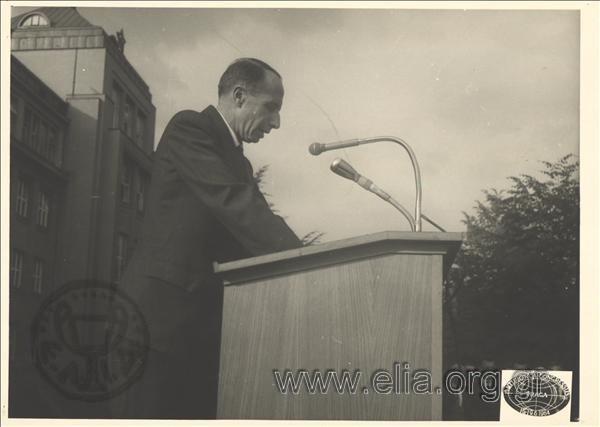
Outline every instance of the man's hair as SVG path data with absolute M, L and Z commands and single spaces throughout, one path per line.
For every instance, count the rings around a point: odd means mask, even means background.
M 271 71 L 281 78 L 280 74 L 268 64 L 256 58 L 240 58 L 231 63 L 221 77 L 218 86 L 218 96 L 220 97 L 227 93 L 240 83 L 245 85 L 248 89 L 252 90 L 265 79 L 266 72 Z

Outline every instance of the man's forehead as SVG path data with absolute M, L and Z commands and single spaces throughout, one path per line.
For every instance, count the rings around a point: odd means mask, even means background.
M 276 74 L 272 72 L 267 70 L 265 76 L 263 80 L 259 85 L 261 89 L 269 91 L 283 91 L 283 86 L 282 79 Z
M 281 78 L 274 73 L 270 72 L 270 75 L 265 75 L 265 79 L 255 87 L 257 93 L 274 100 L 281 100 L 284 94 L 284 90 Z

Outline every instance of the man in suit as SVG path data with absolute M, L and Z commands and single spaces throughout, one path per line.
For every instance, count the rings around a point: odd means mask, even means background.
M 177 113 L 167 125 L 154 155 L 154 165 L 148 203 L 141 240 L 121 281 L 124 290 L 136 301 L 148 325 L 150 337 L 150 350 L 147 368 L 141 380 L 112 402 L 113 417 L 189 419 L 215 418 L 223 289 L 222 285 L 213 272 L 213 261 L 221 262 L 299 247 L 302 243 L 282 219 L 274 214 L 254 181 L 252 167 L 243 154 L 242 142 L 256 143 L 266 134 L 280 126 L 280 112 L 284 93 L 281 75 L 267 64 L 254 58 L 243 58 L 232 63 L 221 77 L 218 88 L 218 108 L 210 106 L 201 112 L 187 110 Z

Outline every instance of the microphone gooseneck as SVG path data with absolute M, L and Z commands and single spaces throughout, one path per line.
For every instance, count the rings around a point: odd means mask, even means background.
M 356 182 L 357 184 L 391 204 L 403 214 L 410 224 L 411 231 L 415 231 L 415 222 L 411 215 L 402 205 L 397 202 L 387 193 L 378 187 L 369 179 L 363 176 L 354 169 L 349 163 L 342 159 L 336 158 L 332 163 L 330 167 L 331 170 L 338 175 Z
M 382 137 L 377 137 L 346 140 L 327 144 L 315 143 L 311 144 L 309 148 L 310 153 L 314 155 L 318 155 L 325 151 L 351 147 L 371 143 L 383 141 L 389 141 L 394 142 L 402 146 L 407 152 L 410 158 L 414 170 L 416 191 L 415 210 L 414 222 L 415 226 L 414 231 L 420 232 L 422 220 L 421 207 L 422 191 L 420 169 L 415 155 L 411 147 L 406 142 L 399 138 L 388 136 L 384 136 Z
M 378 187 L 369 179 L 358 173 L 349 163 L 342 159 L 336 158 L 331 164 L 330 169 L 339 176 L 354 181 L 362 187 L 375 194 L 392 205 L 403 214 L 410 224 L 411 231 L 415 231 L 415 223 L 410 213 L 399 203 L 383 190 Z M 421 212 L 421 218 L 442 232 L 447 231 Z

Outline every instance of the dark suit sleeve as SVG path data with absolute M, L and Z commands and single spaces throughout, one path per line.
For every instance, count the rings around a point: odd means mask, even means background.
M 200 129 L 174 129 L 169 142 L 169 156 L 178 173 L 193 192 L 212 213 L 253 256 L 301 247 L 302 243 L 281 217 L 274 214 L 254 181 L 244 182 L 235 175 L 216 150 L 214 140 Z

